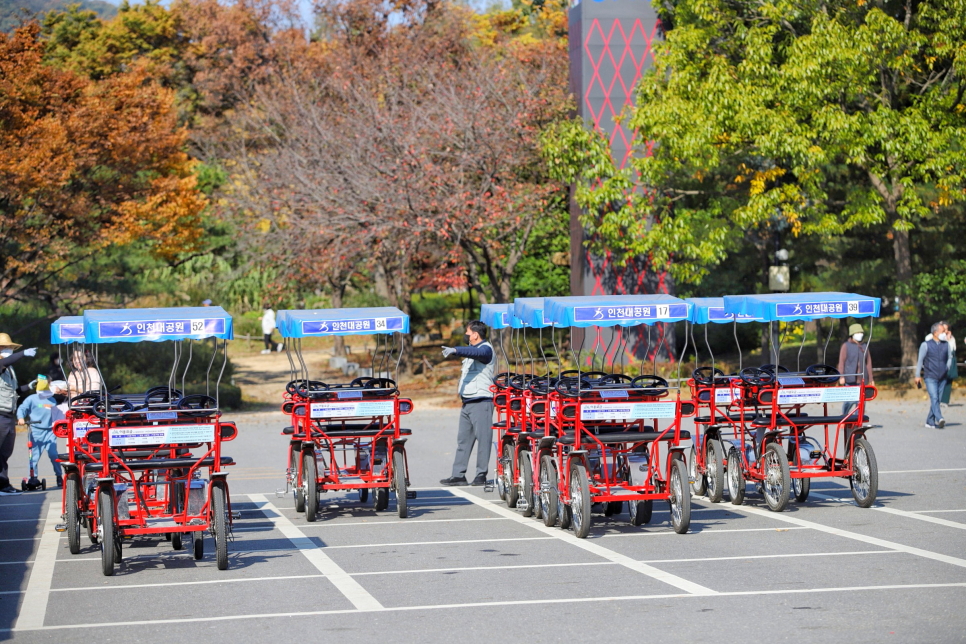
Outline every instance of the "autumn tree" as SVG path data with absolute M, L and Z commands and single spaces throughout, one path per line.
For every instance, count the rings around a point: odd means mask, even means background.
M 200 226 L 207 199 L 197 189 L 191 162 L 184 151 L 188 134 L 176 126 L 173 93 L 159 87 L 141 72 L 122 73 L 100 82 L 43 64 L 44 44 L 38 39 L 39 27 L 33 23 L 0 38 L 0 235 L 4 241 L 0 255 L 0 287 L 5 301 L 19 301 L 39 296 L 56 308 L 66 300 L 76 299 L 83 290 L 83 268 L 123 247 L 138 247 L 157 259 L 170 260 L 201 247 Z

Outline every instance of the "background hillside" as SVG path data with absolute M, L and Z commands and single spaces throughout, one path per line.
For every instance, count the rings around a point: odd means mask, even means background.
M 111 19 L 117 14 L 117 7 L 111 3 L 100 0 L 81 0 L 77 2 L 72 2 L 68 0 L 0 0 L 0 32 L 10 32 L 22 22 L 31 18 L 42 20 L 43 15 L 52 10 L 65 10 L 70 4 L 77 4 L 81 10 L 94 11 L 101 19 Z

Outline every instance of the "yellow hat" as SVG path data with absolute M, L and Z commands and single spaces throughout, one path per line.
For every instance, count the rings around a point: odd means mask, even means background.
M 4 333 L 0 333 L 0 349 L 4 349 L 8 348 L 15 351 L 21 348 L 22 345 L 13 342 L 8 334 Z

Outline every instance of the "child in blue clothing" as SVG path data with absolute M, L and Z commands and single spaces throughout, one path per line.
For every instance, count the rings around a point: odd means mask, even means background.
M 53 423 L 56 418 L 62 417 L 54 396 L 66 390 L 66 384 L 61 381 L 50 383 L 50 389 L 29 395 L 17 409 L 18 424 L 25 424 L 25 419 L 29 419 L 31 449 L 30 464 L 35 476 L 39 476 L 38 466 L 42 454 L 46 452 L 52 463 L 58 486 L 63 486 L 62 468 L 57 459 L 57 439 L 52 429 Z

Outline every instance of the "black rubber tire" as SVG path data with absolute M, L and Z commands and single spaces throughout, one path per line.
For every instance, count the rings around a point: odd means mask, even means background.
M 96 545 L 99 543 L 99 540 L 94 519 L 92 517 L 87 520 L 87 532 L 89 540 L 91 544 Z
M 701 496 L 705 494 L 706 490 L 706 480 L 705 475 L 697 472 L 697 452 L 696 447 L 692 444 L 688 458 L 688 473 L 690 482 L 691 492 L 697 496 Z M 706 442 L 709 442 L 706 438 Z
M 362 488 L 358 490 L 359 494 L 359 503 L 366 503 L 368 499 L 369 493 L 368 488 Z
M 305 495 L 303 490 L 298 485 L 298 478 L 296 475 L 296 484 L 293 490 L 294 499 L 296 512 L 305 512 Z M 293 445 L 291 448 L 291 455 L 290 459 L 291 467 L 294 467 L 297 473 L 300 465 L 301 457 L 301 452 L 299 448 Z
M 319 499 L 317 469 L 317 465 L 314 453 L 310 450 L 307 450 L 302 453 L 303 465 L 302 469 L 303 475 L 303 480 L 305 484 L 305 503 L 306 521 L 315 523 L 319 507 Z
M 631 525 L 636 526 L 644 525 L 650 522 L 653 512 L 653 500 L 646 500 L 642 501 L 632 501 L 628 503 L 630 520 Z
M 192 544 L 193 556 L 195 560 L 202 560 L 204 553 L 204 533 L 199 531 L 195 532 L 192 532 Z
M 406 471 L 405 454 L 400 448 L 394 451 L 392 460 L 397 506 L 397 511 L 399 518 L 408 518 L 408 500 L 407 495 L 408 487 L 406 477 Z
M 180 550 L 184 549 L 183 538 L 183 533 L 177 532 L 179 533 L 171 533 L 171 541 L 173 550 Z
M 623 501 L 613 501 L 606 503 L 604 511 L 604 516 L 610 517 L 611 516 L 616 516 L 620 515 L 623 511 Z
M 503 448 L 504 468 L 504 475 L 506 483 L 506 495 L 505 500 L 508 507 L 515 508 L 519 497 L 519 490 L 516 483 L 518 479 L 516 475 L 514 452 L 514 447 L 512 443 L 506 443 Z
M 80 550 L 81 530 L 81 526 L 79 506 L 80 482 L 76 475 L 67 475 L 65 483 L 65 518 L 69 549 L 71 554 L 79 554 Z
M 546 454 L 541 457 L 540 474 L 540 482 L 541 484 L 539 496 L 542 507 L 543 521 L 545 526 L 551 527 L 556 524 L 558 516 L 558 478 L 555 464 L 552 456 Z
M 211 489 L 211 508 L 212 515 L 211 524 L 214 534 L 216 557 L 216 563 L 219 570 L 226 570 L 228 566 L 228 537 L 227 498 L 226 488 L 221 484 L 214 484 Z
M 724 470 L 724 459 L 723 450 L 719 441 L 715 439 L 707 440 L 706 465 L 706 494 L 709 500 L 713 503 L 720 503 L 723 499 L 723 494 L 725 485 Z
M 874 504 L 877 496 L 878 486 L 878 476 L 877 461 L 871 445 L 863 436 L 854 440 L 851 460 L 853 471 L 857 473 L 850 478 L 850 484 L 852 491 L 853 497 L 859 507 L 868 508 Z
M 384 511 L 388 508 L 389 500 L 389 492 L 388 488 L 378 488 L 374 490 L 374 507 L 375 511 Z
M 41 482 L 41 490 L 44 491 L 45 491 L 47 486 L 46 483 L 46 479 L 42 479 Z
M 784 451 L 778 443 L 772 442 L 766 448 L 762 460 L 765 479 L 762 483 L 764 498 L 769 509 L 777 513 L 785 510 L 789 502 L 791 487 L 791 480 L 787 457 Z M 780 476 L 780 481 L 776 479 Z
M 591 525 L 591 508 L 592 504 L 586 467 L 583 462 L 575 462 L 571 463 L 570 480 L 571 510 L 574 532 L 576 538 L 586 538 L 589 533 Z
M 801 503 L 806 501 L 810 492 L 810 478 L 792 478 L 792 492 L 796 501 L 797 502 Z
M 686 534 L 689 528 L 691 509 L 691 497 L 686 464 L 682 459 L 677 459 L 672 464 L 669 485 L 671 496 L 669 503 L 671 511 L 671 521 L 674 531 L 679 534 Z
M 183 506 L 184 492 L 184 483 L 176 481 L 172 483 L 173 493 L 171 500 L 171 509 L 172 513 L 176 513 L 180 512 Z M 170 533 L 171 539 L 172 549 L 179 551 L 184 548 L 183 539 L 183 533 Z
M 745 497 L 746 485 L 743 474 L 741 457 L 737 448 L 731 447 L 729 451 L 727 466 L 729 493 L 732 505 L 742 505 Z
M 101 542 L 101 554 L 102 572 L 104 576 L 113 576 L 116 562 L 116 550 L 115 546 L 116 538 L 115 532 L 113 495 L 109 489 L 104 488 L 98 491 L 97 499 L 98 505 L 98 521 L 99 527 L 102 531 Z
M 521 496 L 528 501 L 528 507 L 522 513 L 524 517 L 533 517 L 535 509 L 535 497 L 533 491 L 533 483 L 531 453 L 527 451 L 521 451 L 519 456 L 518 471 L 520 472 L 521 484 Z

